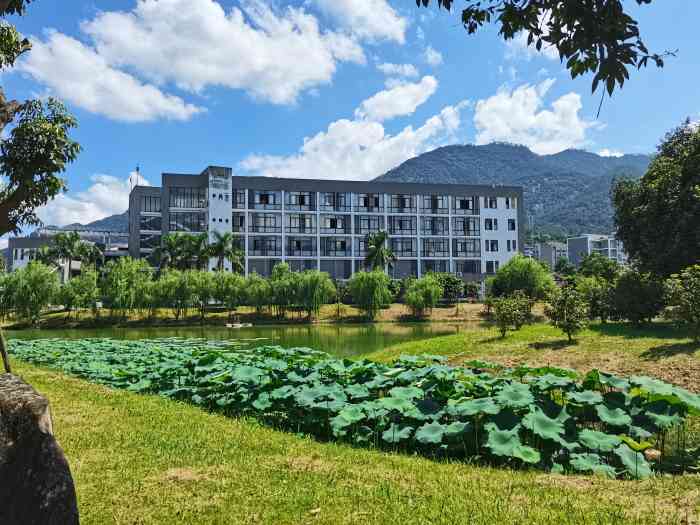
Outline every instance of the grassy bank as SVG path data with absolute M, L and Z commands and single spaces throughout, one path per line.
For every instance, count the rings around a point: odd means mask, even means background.
M 648 375 L 662 379 L 696 392 L 700 392 L 700 344 L 693 342 L 686 332 L 668 323 L 655 323 L 649 326 L 637 328 L 626 323 L 594 324 L 577 336 L 575 343 L 570 345 L 561 331 L 547 324 L 540 323 L 525 326 L 518 332 L 509 332 L 505 339 L 500 339 L 497 329 L 486 326 L 469 327 L 457 334 L 405 343 L 368 355 L 370 359 L 387 361 L 404 354 L 436 354 L 448 356 L 451 363 L 455 364 L 474 359 L 481 359 L 500 363 L 510 366 L 528 363 L 532 366 L 549 365 L 585 371 L 596 368 L 623 375 Z
M 696 523 L 700 516 L 700 480 L 699 476 L 665 477 L 639 482 L 494 469 L 356 449 L 345 445 L 323 444 L 301 437 L 264 428 L 251 421 L 227 418 L 164 399 L 113 390 L 16 362 L 16 370 L 51 400 L 55 431 L 69 459 L 76 482 L 83 523 L 449 523 L 460 521 L 478 524 L 507 523 L 565 524 L 662 523 Z

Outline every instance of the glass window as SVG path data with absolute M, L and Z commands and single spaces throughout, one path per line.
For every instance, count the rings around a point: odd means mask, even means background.
M 286 245 L 286 256 L 315 256 L 317 251 L 317 242 L 315 237 L 288 237 L 285 239 Z
M 257 233 L 281 233 L 281 215 L 273 213 L 252 213 L 249 217 L 249 231 Z
M 392 194 L 390 197 L 390 206 L 389 213 L 416 213 L 416 196 L 407 194 Z
M 150 213 L 161 212 L 161 200 L 160 196 L 150 196 L 146 195 L 141 197 L 141 211 Z
M 421 235 L 449 235 L 449 219 L 446 217 L 421 217 Z
M 477 215 L 479 211 L 478 208 L 478 198 L 473 196 L 457 196 L 453 198 L 453 206 L 455 215 Z
M 453 257 L 481 257 L 480 243 L 478 239 L 455 239 L 453 242 Z
M 397 257 L 415 257 L 417 250 L 417 243 L 416 239 L 410 238 L 394 238 L 390 240 L 392 250 Z
M 350 194 L 341 192 L 324 192 L 320 194 L 320 209 L 323 211 L 350 211 L 351 205 Z
M 350 238 L 324 237 L 320 239 L 322 248 L 321 255 L 324 256 L 351 256 L 351 242 Z
M 422 213 L 439 214 L 449 214 L 449 199 L 447 196 L 437 195 L 424 195 L 422 198 Z
M 321 217 L 321 233 L 324 234 L 347 234 L 351 233 L 351 217 L 348 215 L 325 215 Z
M 484 197 L 485 205 L 486 208 L 493 209 L 497 209 L 497 198 L 495 197 Z
M 281 241 L 281 237 L 249 237 L 249 255 L 254 256 L 282 256 Z
M 285 193 L 285 208 L 291 210 L 310 211 L 315 209 L 314 202 L 314 194 L 311 192 L 290 191 Z
M 488 252 L 498 252 L 499 248 L 498 247 L 498 240 L 485 240 L 485 251 Z
M 367 234 L 376 232 L 384 228 L 384 217 L 373 215 L 360 215 L 355 217 L 355 233 L 360 234 Z
M 438 273 L 444 273 L 449 272 L 449 260 L 421 260 L 422 272 L 425 273 L 433 272 Z
M 139 239 L 140 249 L 148 249 L 152 250 L 158 248 L 161 242 L 161 234 L 141 234 Z
M 497 231 L 498 229 L 498 220 L 494 218 L 488 218 L 484 219 L 484 229 L 488 231 Z
M 486 261 L 486 273 L 489 274 L 494 274 L 498 271 L 499 267 L 499 261 Z
M 383 211 L 383 194 L 367 193 L 355 194 L 355 208 L 357 211 L 374 212 L 379 212 Z
M 139 222 L 139 229 L 149 231 L 156 231 L 160 232 L 162 229 L 162 219 L 160 215 L 156 216 L 147 216 L 141 215 Z
M 248 207 L 255 209 L 277 210 L 281 208 L 281 191 L 252 191 L 252 199 L 248 199 L 253 203 Z
M 458 236 L 479 236 L 480 233 L 479 228 L 479 221 L 477 217 L 455 217 L 453 220 L 453 235 Z
M 416 235 L 417 231 L 417 218 L 413 216 L 389 216 L 389 233 L 397 235 Z
M 188 208 L 192 209 L 207 208 L 207 188 L 201 187 L 171 187 L 169 191 L 169 206 L 173 208 Z
M 508 219 L 508 231 L 515 231 L 516 229 L 516 223 L 515 219 Z
M 422 250 L 421 255 L 424 257 L 449 257 L 449 240 L 445 238 L 446 239 L 422 239 Z
M 481 274 L 481 265 L 480 261 L 472 260 L 465 261 L 455 261 L 455 274 L 460 275 Z
M 204 212 L 170 212 L 169 217 L 169 232 L 206 232 L 206 217 Z
M 286 217 L 286 232 L 291 233 L 306 233 L 311 234 L 316 232 L 316 223 L 314 215 L 306 214 L 288 214 Z
M 245 232 L 245 213 L 235 213 L 235 211 L 232 215 L 232 232 Z
M 234 190 L 232 197 L 232 209 L 245 209 L 245 194 L 246 190 L 242 189 Z

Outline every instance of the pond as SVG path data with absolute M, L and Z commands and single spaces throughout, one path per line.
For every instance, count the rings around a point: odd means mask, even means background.
M 222 340 L 259 340 L 259 344 L 272 344 L 288 347 L 308 347 L 327 352 L 339 357 L 353 357 L 377 351 L 400 343 L 456 333 L 461 326 L 444 323 L 418 324 L 385 323 L 361 325 L 345 324 L 293 325 L 261 325 L 247 328 L 231 329 L 210 326 L 196 327 L 120 328 L 27 330 L 11 331 L 5 332 L 8 339 L 17 338 L 25 339 L 54 338 L 75 339 L 82 338 L 105 337 L 120 339 L 144 339 L 170 337 L 199 338 Z

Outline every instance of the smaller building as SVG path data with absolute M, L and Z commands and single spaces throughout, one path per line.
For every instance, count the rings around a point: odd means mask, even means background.
M 547 242 L 538 242 L 525 245 L 524 252 L 525 256 L 538 260 L 546 264 L 549 268 L 553 270 L 558 260 L 563 258 L 568 260 L 568 252 L 566 243 L 553 241 Z
M 621 241 L 616 238 L 615 234 L 606 235 L 602 234 L 584 234 L 578 237 L 572 237 L 567 239 L 568 260 L 577 268 L 585 257 L 593 253 L 598 253 L 609 259 L 613 260 L 623 265 L 627 263 L 627 256 L 625 252 Z

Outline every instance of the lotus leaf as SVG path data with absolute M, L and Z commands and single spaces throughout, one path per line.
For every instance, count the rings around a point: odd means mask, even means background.
M 370 393 L 369 389 L 366 386 L 358 384 L 351 384 L 345 388 L 345 393 L 349 395 L 352 399 L 363 399 L 369 397 Z
M 449 424 L 444 427 L 444 433 L 446 437 L 452 438 L 461 436 L 470 430 L 471 424 L 467 422 L 461 422 L 457 421 Z
M 270 400 L 270 394 L 263 391 L 258 397 L 251 405 L 258 410 L 263 411 L 263 412 L 272 407 L 272 403 Z
M 496 403 L 494 398 L 488 397 L 483 398 L 471 399 L 465 399 L 454 402 L 450 401 L 447 410 L 450 415 L 457 416 L 472 416 L 478 414 L 490 414 L 494 415 L 499 413 L 501 409 Z
M 516 445 L 513 451 L 513 457 L 517 458 L 521 460 L 526 463 L 534 464 L 539 463 L 541 457 L 539 452 L 533 448 L 525 445 Z
M 409 426 L 400 426 L 392 423 L 388 429 L 382 433 L 383 440 L 389 443 L 397 443 L 403 440 L 409 439 L 413 431 L 413 428 Z
M 597 414 L 601 421 L 612 426 L 621 427 L 630 425 L 632 421 L 631 417 L 620 408 L 615 408 L 611 409 L 607 405 L 602 404 L 595 407 Z
M 652 473 L 649 465 L 642 454 L 633 450 L 627 444 L 622 444 L 613 451 L 620 459 L 627 473 L 633 478 L 642 479 L 648 478 Z
M 582 404 L 587 405 L 595 405 L 599 404 L 603 402 L 603 397 L 599 392 L 591 390 L 585 390 L 580 392 L 569 392 L 566 394 L 566 398 L 571 401 Z
M 540 390 L 545 391 L 557 388 L 564 388 L 574 383 L 573 379 L 565 376 L 559 376 L 549 373 L 547 373 L 536 378 L 536 379 L 530 383 Z
M 502 387 L 495 397 L 499 404 L 504 407 L 511 408 L 522 408 L 528 406 L 535 400 L 531 393 L 528 385 L 520 383 L 509 383 Z
M 630 383 L 639 387 L 652 394 L 665 396 L 674 394 L 674 387 L 671 385 L 662 381 L 645 376 L 632 376 L 630 379 Z
M 585 428 L 579 432 L 579 440 L 582 445 L 589 449 L 605 452 L 610 452 L 622 442 L 619 437 L 594 430 Z
M 564 426 L 559 420 L 548 417 L 539 407 L 534 407 L 522 420 L 522 425 L 543 439 L 549 439 L 558 442 L 562 441 L 565 430 Z
M 389 394 L 393 397 L 411 400 L 421 398 L 423 397 L 425 393 L 422 389 L 415 387 L 395 387 L 390 390 Z
M 425 424 L 417 429 L 415 436 L 416 440 L 423 444 L 437 444 L 441 443 L 445 430 L 445 426 L 435 422 Z
M 493 454 L 498 456 L 513 457 L 515 450 L 521 443 L 518 435 L 520 427 L 517 426 L 510 430 L 501 430 L 493 423 L 489 423 L 484 427 L 488 432 L 488 437 L 486 445 L 491 450 Z
M 259 368 L 251 366 L 239 366 L 234 369 L 232 373 L 232 379 L 236 381 L 242 382 L 246 382 L 250 383 L 259 384 L 262 378 L 266 375 L 265 371 Z

